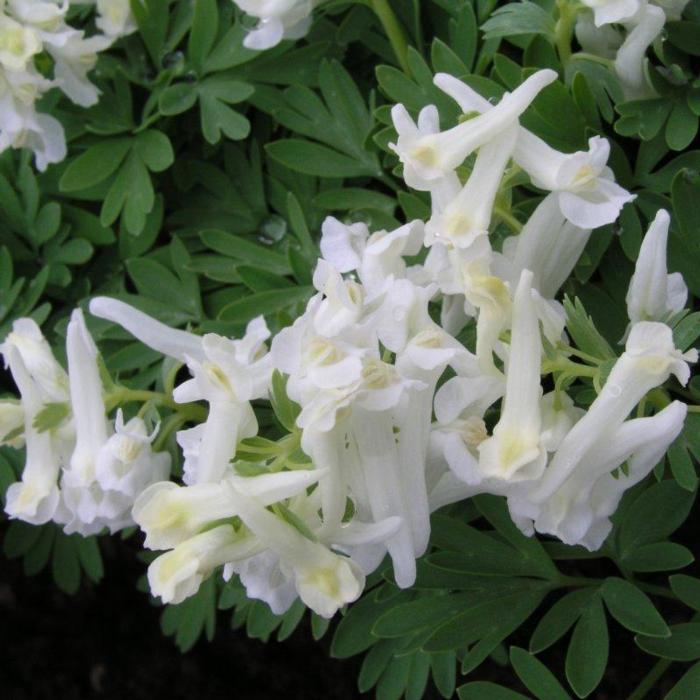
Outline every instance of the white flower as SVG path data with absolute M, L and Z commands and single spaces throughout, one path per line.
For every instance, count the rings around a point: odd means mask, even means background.
M 200 337 L 188 332 L 173 330 L 124 303 L 117 300 L 101 297 L 91 300 L 90 313 L 120 324 L 144 343 L 157 350 L 186 363 L 193 377 L 176 388 L 172 396 L 180 403 L 202 400 L 209 402 L 209 417 L 197 437 L 199 442 L 197 449 L 196 470 L 193 461 L 188 462 L 187 483 L 219 481 L 230 468 L 229 461 L 233 458 L 238 441 L 257 433 L 257 424 L 249 401 L 266 396 L 272 369 L 264 343 L 270 334 L 261 316 L 248 323 L 244 339 L 232 340 L 213 334 Z
M 334 553 L 324 545 L 306 538 L 298 530 L 269 511 L 254 497 L 245 498 L 231 485 L 231 496 L 236 503 L 238 513 L 242 521 L 265 547 L 278 555 L 283 569 L 288 570 L 301 600 L 320 616 L 330 618 L 345 604 L 355 601 L 361 594 L 364 587 L 365 577 L 361 570 L 351 559 Z
M 171 328 L 133 307 L 116 299 L 105 297 L 95 297 L 90 301 L 89 310 L 92 315 L 108 320 L 121 326 L 146 345 L 163 354 L 176 359 L 183 363 L 187 362 L 187 357 L 202 360 L 205 356 L 202 345 L 202 338 L 192 333 Z
M 430 245 L 435 241 L 459 248 L 467 248 L 473 243 L 476 237 L 488 235 L 494 202 L 506 167 L 515 146 L 518 129 L 517 124 L 506 128 L 499 136 L 479 149 L 474 167 L 461 191 L 439 211 L 434 213 L 426 225 L 426 245 Z
M 313 283 L 317 290 L 323 293 L 324 297 L 320 302 L 315 310 L 313 321 L 314 328 L 317 333 L 326 337 L 336 337 L 346 329 L 354 327 L 362 315 L 364 308 L 364 291 L 361 285 L 351 280 L 344 280 L 339 271 L 321 257 L 317 262 L 313 277 Z
M 555 452 L 573 426 L 586 412 L 582 409 L 575 406 L 572 399 L 563 392 L 552 391 L 541 398 L 540 406 L 542 421 L 542 429 L 540 440 L 542 447 L 548 452 Z
M 258 25 L 244 38 L 244 46 L 251 49 L 264 50 L 275 46 L 285 39 L 297 39 L 303 37 L 307 32 L 311 24 L 311 16 L 314 6 L 318 4 L 323 0 L 234 0 L 235 4 L 239 6 L 245 13 L 259 20 Z
M 455 377 L 444 383 L 435 395 L 434 405 L 437 422 L 433 426 L 430 436 L 430 449 L 434 459 L 442 457 L 453 474 L 463 482 L 472 485 L 477 485 L 483 481 L 483 476 L 478 467 L 478 446 L 488 438 L 488 433 L 483 417 L 486 409 L 503 395 L 503 382 L 492 376 L 471 377 Z
M 567 221 L 561 211 L 557 194 L 551 192 L 542 201 L 531 215 L 518 235 L 509 237 L 504 241 L 502 255 L 494 255 L 494 272 L 514 285 L 523 270 L 528 269 L 533 272 L 533 287 L 546 299 L 553 299 L 561 286 L 569 276 L 580 257 L 591 235 L 591 229 L 582 229 Z
M 610 148 L 608 141 L 598 136 L 589 139 L 589 150 L 566 154 L 557 151 L 527 129 L 520 127 L 513 156 L 515 162 L 527 172 L 536 186 L 557 193 L 557 199 L 563 215 L 575 225 L 585 229 L 594 228 L 614 221 L 625 203 L 635 198 L 614 182 L 612 171 L 606 166 Z M 484 116 L 493 114 L 495 107 L 464 83 L 447 74 L 437 74 L 434 81 L 437 86 L 456 100 L 464 112 L 476 111 Z
M 667 21 L 677 21 L 681 19 L 682 13 L 689 1 L 690 0 L 652 0 L 653 4 L 657 5 L 663 9 L 665 13 Z
M 346 225 L 332 217 L 328 217 L 323 221 L 320 246 L 323 259 L 328 261 L 340 274 L 356 270 L 366 293 L 372 299 L 389 287 L 393 279 L 405 278 L 407 269 L 402 256 L 416 255 L 421 250 L 423 235 L 423 223 L 416 220 L 389 232 L 383 230 L 370 234 L 365 224 L 361 223 Z
M 645 74 L 645 55 L 647 49 L 661 32 L 666 20 L 665 12 L 660 8 L 649 4 L 643 4 L 638 13 L 629 22 L 630 30 L 618 51 L 614 64 L 615 71 L 622 85 L 626 100 L 642 99 L 655 96 L 655 92 L 647 82 Z
M 133 33 L 137 28 L 136 22 L 131 9 L 130 0 L 96 0 L 96 4 L 98 15 L 96 22 L 96 26 L 108 37 L 121 37 Z
M 415 125 L 402 105 L 396 105 L 392 110 L 392 118 L 398 134 L 397 142 L 390 145 L 404 165 L 404 178 L 407 184 L 415 189 L 430 190 L 434 182 L 443 178 L 461 164 L 469 154 L 486 143 L 499 137 L 501 133 L 517 120 L 541 90 L 556 79 L 556 72 L 546 69 L 537 72 L 510 94 L 506 94 L 499 103 L 489 113 L 475 117 L 441 133 L 425 134 Z
M 680 273 L 667 274 L 666 253 L 670 217 L 667 211 L 661 209 L 657 213 L 642 242 L 635 268 L 626 297 L 628 315 L 632 323 L 639 321 L 664 321 L 671 315 L 683 309 L 687 300 L 688 291 Z
M 593 12 L 580 11 L 577 16 L 575 29 L 576 38 L 584 51 L 599 57 L 610 60 L 614 59 L 617 51 L 624 39 L 623 31 L 616 26 L 608 24 L 598 27 L 595 22 Z
M 566 154 L 558 152 L 527 130 L 521 129 L 513 158 L 529 175 L 536 186 L 556 193 L 561 212 L 572 224 L 584 229 L 592 229 L 615 221 L 625 203 L 631 201 L 636 197 L 614 182 L 614 175 L 606 165 L 610 150 L 610 142 L 598 136 L 589 139 L 589 150 Z
M 0 65 L 10 71 L 24 71 L 35 55 L 42 51 L 42 41 L 35 30 L 20 23 L 5 14 L 0 14 Z
M 638 11 L 641 4 L 641 0 L 582 0 L 583 5 L 587 6 L 593 11 L 596 27 L 600 27 L 604 25 L 623 22 L 633 17 Z
M 86 485 L 94 480 L 97 454 L 108 437 L 108 426 L 102 392 L 102 384 L 97 362 L 98 352 L 88 331 L 81 310 L 76 308 L 72 314 L 67 330 L 66 345 L 70 383 L 70 396 L 76 436 L 76 445 L 70 461 L 70 473 L 81 483 Z
M 249 554 L 256 544 L 253 538 L 239 536 L 231 525 L 220 525 L 195 536 L 179 544 L 173 549 L 161 555 L 152 562 L 148 569 L 148 580 L 152 594 L 161 598 L 164 603 L 176 604 L 195 594 L 203 581 L 218 567 L 228 562 Z
M 601 546 L 612 527 L 609 517 L 613 514 L 624 492 L 644 478 L 655 466 L 682 429 L 687 407 L 677 400 L 653 417 L 628 420 L 616 429 L 608 432 L 605 438 L 594 444 L 563 483 L 541 503 L 516 496 L 509 498 L 509 505 L 515 520 L 528 535 L 534 530 L 553 535 L 570 545 L 582 545 L 593 552 Z M 613 476 L 613 472 L 625 462 L 628 466 Z
M 16 19 L 26 25 L 30 25 L 38 30 L 49 31 L 54 31 L 60 26 L 69 6 L 69 0 L 64 0 L 60 3 L 56 0 L 7 0 L 6 5 Z
M 45 36 L 44 40 L 45 48 L 54 60 L 54 73 L 57 84 L 66 95 L 75 103 L 84 107 L 89 107 L 97 103 L 99 98 L 99 90 L 87 77 L 88 72 L 94 68 L 97 60 L 97 53 L 109 47 L 113 39 L 101 35 L 97 35 L 85 38 L 84 32 L 67 28 L 62 32 Z
M 127 496 L 127 509 L 130 509 L 134 499 L 150 484 L 167 478 L 170 467 L 170 455 L 166 452 L 153 453 L 151 444 L 157 433 L 157 427 L 150 436 L 142 419 L 136 416 L 124 424 L 121 408 L 116 415 L 115 432 L 111 435 L 100 449 L 97 456 L 95 474 L 96 481 L 104 491 L 114 491 Z M 128 517 L 128 513 L 123 516 Z
M 522 274 L 514 298 L 510 350 L 506 373 L 506 387 L 500 419 L 493 432 L 493 436 L 479 444 L 479 470 L 484 476 L 503 480 L 508 482 L 537 479 L 541 474 L 546 462 L 546 452 L 541 443 L 542 418 L 539 404 L 542 393 L 540 382 L 540 368 L 542 349 L 539 326 L 531 291 L 532 273 L 526 270 Z
M 663 383 L 673 374 L 681 384 L 686 385 L 690 374 L 688 363 L 697 361 L 697 351 L 693 350 L 683 354 L 674 347 L 671 328 L 661 323 L 649 322 L 639 322 L 632 325 L 626 344 L 626 350 L 614 365 L 602 390 L 587 412 L 571 429 L 561 442 L 540 482 L 527 497 L 537 504 L 547 499 L 564 483 L 595 446 L 604 444 L 611 434 L 618 429 L 647 392 Z
M 57 163 L 65 158 L 67 151 L 64 130 L 59 121 L 49 115 L 36 113 L 34 104 L 40 85 L 44 90 L 50 83 L 39 76 L 26 73 L 14 74 L 0 70 L 0 153 L 8 148 L 27 148 L 33 152 L 37 169 L 44 172 L 50 163 Z
M 21 480 L 7 489 L 5 511 L 12 518 L 17 518 L 33 524 L 42 524 L 51 520 L 58 504 L 59 494 L 57 483 L 61 455 L 49 431 L 40 432 L 34 425 L 35 418 L 43 406 L 41 392 L 36 382 L 31 376 L 23 361 L 20 351 L 14 345 L 2 349 L 22 397 L 22 406 L 24 422 L 24 436 L 26 443 L 26 460 Z
M 32 318 L 20 318 L 13 322 L 12 330 L 0 347 L 0 351 L 5 355 L 6 365 L 9 361 L 8 354 L 11 348 L 15 348 L 18 352 L 27 371 L 32 379 L 37 385 L 45 402 L 62 402 L 68 400 L 69 394 L 69 386 L 68 375 L 55 358 L 50 346 L 44 337 L 39 327 Z
M 234 573 L 238 575 L 241 582 L 246 589 L 247 598 L 261 600 L 267 604 L 275 615 L 283 615 L 299 597 L 293 579 L 282 571 L 280 557 L 273 551 L 267 549 L 244 559 L 227 563 L 224 568 L 224 579 L 228 580 Z
M 210 523 L 238 516 L 237 501 L 230 496 L 230 484 L 245 497 L 256 497 L 266 506 L 292 496 L 317 482 L 325 472 L 321 470 L 282 472 L 251 477 L 230 476 L 218 483 L 200 483 L 189 486 L 178 486 L 172 482 L 164 481 L 153 484 L 140 493 L 134 504 L 132 514 L 135 521 L 146 535 L 145 546 L 150 549 L 167 549 L 175 546 L 195 535 Z

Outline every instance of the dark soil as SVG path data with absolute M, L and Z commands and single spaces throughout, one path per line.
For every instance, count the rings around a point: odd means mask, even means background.
M 24 575 L 21 563 L 3 558 L 0 567 L 0 697 L 4 700 L 138 700 L 142 699 L 269 700 L 273 698 L 347 700 L 358 698 L 356 683 L 359 660 L 335 661 L 328 656 L 328 641 L 315 642 L 308 627 L 301 626 L 286 642 L 265 644 L 246 638 L 245 631 L 228 629 L 230 614 L 219 613 L 217 633 L 212 643 L 202 640 L 183 656 L 169 638 L 162 636 L 159 625 L 160 609 L 151 605 L 147 596 L 136 589 L 135 582 L 144 569 L 129 545 L 113 538 L 105 553 L 105 578 L 97 586 L 84 581 L 78 594 L 70 596 L 58 591 L 48 571 L 31 578 Z

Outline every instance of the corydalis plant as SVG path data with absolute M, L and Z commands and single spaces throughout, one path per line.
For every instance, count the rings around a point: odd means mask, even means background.
M 95 532 L 105 526 L 115 530 L 134 520 L 146 534 L 145 546 L 163 552 L 149 565 L 150 590 L 167 602 L 178 602 L 196 593 L 202 582 L 221 566 L 227 579 L 237 573 L 249 596 L 265 600 L 276 614 L 286 611 L 298 597 L 324 618 L 360 597 L 366 579 L 389 554 L 398 587 L 409 588 L 416 580 L 416 560 L 428 549 L 431 511 L 478 494 L 505 495 L 514 523 L 528 536 L 538 531 L 595 550 L 604 542 L 621 495 L 647 475 L 681 430 L 687 407 L 677 400 L 652 415 L 628 415 L 673 374 L 684 386 L 697 353 L 677 350 L 667 320 L 685 301 L 680 279 L 668 277 L 662 257 L 669 217 L 660 212 L 645 241 L 628 293 L 630 323 L 625 349 L 604 378 L 603 360 L 572 348 L 564 329 L 570 321 L 555 296 L 596 227 L 613 222 L 633 196 L 616 184 L 607 164 L 608 142 L 597 136 L 587 152 L 559 153 L 519 125 L 519 117 L 555 74 L 541 70 L 493 107 L 462 83 L 442 74 L 435 82 L 469 112 L 488 112 L 440 132 L 435 107 L 425 108 L 416 124 L 401 105 L 392 111 L 399 137 L 394 145 L 410 185 L 431 192 L 432 212 L 428 222 L 415 220 L 395 230 L 370 232 L 368 227 L 328 218 L 322 226 L 321 253 L 312 281 L 317 292 L 299 318 L 271 339 L 262 317 L 251 321 L 242 339 L 173 330 L 121 301 L 102 297 L 91 300 L 91 313 L 121 325 L 152 348 L 187 366 L 191 377 L 166 396 L 131 391 L 101 377 L 97 352 L 77 311 L 67 332 L 68 376 L 54 360 L 35 328 L 30 335 L 37 351 L 21 361 L 23 320 L 4 346 L 22 396 L 24 431 L 17 429 L 16 403 L 8 411 L 7 440 L 26 439 L 28 456 L 23 481 L 7 502 L 10 516 L 61 522 L 68 531 Z M 506 239 L 501 254 L 493 250 L 491 236 L 495 200 L 511 160 L 546 194 L 519 235 Z M 150 399 L 169 405 L 180 417 L 169 425 L 185 455 L 183 486 L 164 479 L 167 458 L 155 450 L 138 415 L 125 425 L 119 415 L 112 435 L 107 410 Z M 259 439 L 253 400 L 286 403 L 285 434 L 277 443 Z M 598 395 L 586 411 L 568 391 L 578 381 L 592 381 Z M 456 338 L 468 323 L 476 327 L 473 351 Z M 65 409 L 48 422 L 42 391 Z M 51 439 L 63 444 L 43 466 L 33 455 L 49 453 Z M 423 263 L 409 264 L 404 258 L 420 252 L 421 242 L 428 250 Z M 477 158 L 465 178 L 462 162 L 475 151 Z M 442 306 L 442 325 L 433 319 L 432 306 Z M 542 386 L 551 376 L 555 390 L 544 394 Z M 36 389 L 25 366 L 36 366 Z M 651 306 L 658 287 L 666 300 Z M 206 421 L 195 403 L 207 402 Z

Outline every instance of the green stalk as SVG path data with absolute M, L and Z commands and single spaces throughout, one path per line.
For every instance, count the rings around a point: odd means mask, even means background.
M 568 0 L 556 0 L 556 6 L 560 15 L 555 26 L 555 42 L 560 60 L 564 66 L 568 62 L 572 54 L 571 47 L 577 10 Z
M 402 71 L 409 76 L 411 72 L 407 61 L 408 43 L 405 34 L 396 16 L 387 0 L 369 0 L 369 4 L 381 23 L 395 54 Z
M 635 690 L 629 696 L 628 700 L 641 700 L 646 697 L 650 690 L 651 691 L 671 664 L 671 660 L 662 658 L 657 661 L 647 674 L 641 681 Z

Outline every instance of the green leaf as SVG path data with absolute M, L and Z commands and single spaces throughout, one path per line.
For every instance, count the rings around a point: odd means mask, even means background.
M 362 664 L 358 678 L 358 687 L 361 692 L 366 692 L 374 686 L 379 680 L 383 672 L 392 659 L 396 644 L 395 640 L 382 640 L 374 646 L 365 657 Z
M 205 229 L 199 234 L 204 245 L 222 255 L 234 258 L 256 266 L 261 266 L 271 272 L 281 275 L 290 274 L 291 270 L 285 257 L 274 251 L 238 236 L 216 229 Z
M 673 480 L 666 480 L 651 486 L 640 494 L 628 509 L 620 526 L 619 537 L 619 545 L 622 563 L 635 550 L 644 545 L 660 541 L 672 534 L 685 520 L 694 502 L 694 495 L 681 488 Z
M 224 307 L 218 314 L 218 319 L 224 321 L 233 321 L 244 324 L 256 317 L 269 315 L 285 309 L 292 305 L 306 301 L 313 292 L 313 288 L 307 287 L 297 287 L 259 292 L 242 299 L 234 301 Z
M 457 616 L 466 608 L 475 603 L 474 596 L 470 594 L 452 594 L 444 596 L 424 596 L 412 601 L 393 607 L 379 618 L 371 630 L 376 637 L 407 637 L 423 630 L 437 626 L 446 620 Z
M 510 651 L 510 659 L 516 673 L 530 692 L 539 700 L 569 700 L 570 697 L 548 668 L 533 655 L 522 649 L 514 646 Z
M 664 700 L 688 700 L 692 698 L 700 697 L 700 663 L 695 663 L 684 675 L 669 693 L 665 696 Z
M 161 93 L 158 100 L 158 106 L 161 113 L 166 116 L 172 116 L 183 113 L 193 107 L 197 100 L 198 94 L 196 88 L 193 84 L 186 82 L 171 85 L 164 89 Z
M 447 699 L 451 698 L 455 691 L 456 681 L 456 652 L 442 652 L 430 654 L 430 660 L 431 672 L 434 684 L 442 696 Z
M 531 652 L 538 653 L 549 647 L 566 634 L 580 616 L 591 597 L 596 591 L 592 588 L 571 591 L 554 603 L 550 609 L 543 615 L 534 631 L 530 640 L 529 648 Z
M 700 335 L 700 312 L 695 312 L 687 315 L 676 324 L 673 329 L 673 333 L 674 343 L 677 348 L 684 352 L 694 345 Z
M 677 661 L 693 661 L 700 658 L 700 623 L 683 623 L 671 626 L 671 635 L 665 638 L 651 637 L 639 635 L 635 637 L 635 641 L 642 650 L 653 655 Z
M 191 296 L 174 274 L 161 264 L 153 260 L 145 258 L 138 258 L 127 261 L 127 269 L 140 294 L 160 301 L 167 304 L 176 306 L 178 309 L 195 314 L 194 301 Z
M 680 231 L 681 237 L 691 252 L 700 251 L 700 239 L 697 234 L 697 220 L 695 214 L 695 207 L 700 195 L 700 176 L 697 172 L 681 169 L 672 180 L 671 188 L 673 207 L 676 223 Z
M 192 648 L 204 632 L 209 640 L 213 637 L 216 619 L 216 577 L 211 577 L 201 584 L 198 592 L 178 605 L 167 605 L 161 617 L 161 627 L 164 634 L 168 636 L 174 636 L 174 640 L 179 649 L 184 652 Z
M 105 199 L 100 214 L 100 221 L 103 226 L 110 226 L 124 209 L 124 220 L 127 230 L 135 235 L 142 231 L 146 220 L 146 216 L 152 209 L 155 201 L 153 187 L 146 167 L 138 155 L 133 150 L 123 163 L 114 179 Z
M 36 414 L 33 423 L 33 427 L 40 432 L 44 432 L 56 428 L 69 416 L 71 411 L 70 406 L 67 402 L 51 402 L 43 405 L 42 409 Z
M 78 535 L 67 536 L 62 533 L 57 533 L 52 555 L 52 573 L 55 581 L 59 588 L 65 592 L 71 594 L 77 592 L 80 584 L 80 566 L 77 551 L 77 546 L 80 536 Z
M 684 546 L 671 542 L 662 542 L 644 545 L 626 555 L 622 561 L 625 567 L 633 571 L 650 573 L 651 572 L 676 570 L 684 568 L 694 562 L 694 557 L 691 551 Z
M 458 697 L 462 700 L 529 700 L 529 698 L 519 693 L 490 682 L 482 681 L 477 681 L 461 686 L 457 691 Z
M 684 99 L 675 102 L 667 123 L 665 133 L 666 142 L 671 149 L 678 151 L 684 150 L 692 143 L 698 131 L 698 117 L 690 108 Z
M 270 400 L 275 414 L 282 425 L 290 432 L 296 431 L 296 420 L 300 412 L 301 407 L 289 398 L 286 389 L 288 377 L 275 369 L 272 375 Z
M 153 172 L 160 172 L 165 170 L 173 164 L 174 160 L 174 155 L 171 143 L 169 139 L 163 132 L 155 130 L 146 130 L 138 134 L 134 142 L 134 149 L 148 169 Z
M 62 192 L 71 192 L 88 188 L 104 181 L 118 169 L 131 147 L 131 140 L 120 138 L 118 139 L 105 139 L 87 149 L 83 154 L 72 160 L 61 176 L 59 185 Z
M 384 589 L 380 588 L 365 595 L 357 602 L 351 606 L 336 628 L 331 645 L 331 655 L 335 658 L 347 658 L 363 652 L 379 641 L 377 637 L 373 635 L 371 631 L 375 623 L 384 613 L 400 603 L 405 602 L 409 596 L 408 592 L 401 594 L 401 596 L 378 601 L 378 593 Z M 385 648 L 392 645 L 384 644 Z
M 337 178 L 371 176 L 378 174 L 374 168 L 369 167 L 365 164 L 328 147 L 308 141 L 293 138 L 279 140 L 266 144 L 265 151 L 276 161 L 297 172 L 309 175 L 328 178 Z
M 38 541 L 44 528 L 30 525 L 20 521 L 12 521 L 6 531 L 3 542 L 3 549 L 6 556 L 12 559 L 20 557 L 24 555 L 31 550 Z
M 681 487 L 690 492 L 695 492 L 698 484 L 698 479 L 694 465 L 689 453 L 685 435 L 682 432 L 669 447 L 667 453 L 667 457 L 671 471 L 675 480 Z
M 599 597 L 595 596 L 589 602 L 583 611 L 574 629 L 567 653 L 565 665 L 567 680 L 578 697 L 583 698 L 588 696 L 599 684 L 602 679 L 608 661 L 609 643 L 607 624 L 602 603 Z
M 567 317 L 566 328 L 579 349 L 602 360 L 616 359 L 616 355 L 608 343 L 598 331 L 580 300 L 576 298 L 572 301 L 567 295 L 564 300 L 564 307 Z
M 682 574 L 678 574 L 670 577 L 669 582 L 674 593 L 682 602 L 696 611 L 700 612 L 700 580 L 690 576 Z
M 545 587 L 529 584 L 523 579 L 518 593 L 504 594 L 497 590 L 490 595 L 485 591 L 473 599 L 461 612 L 439 626 L 423 646 L 424 651 L 441 652 L 465 647 L 494 632 L 507 623 L 509 617 L 516 617 L 521 622 L 535 611 L 545 594 Z
M 80 565 L 90 579 L 96 583 L 100 581 L 104 574 L 104 570 L 101 556 L 96 537 L 81 537 L 77 539 L 77 548 Z
M 346 187 L 340 189 L 324 190 L 314 197 L 314 204 L 321 208 L 332 211 L 346 211 L 376 209 L 392 214 L 396 208 L 397 204 L 393 198 L 379 192 L 367 189 Z
M 668 627 L 646 594 L 633 584 L 620 578 L 611 577 L 606 579 L 600 590 L 601 594 L 610 613 L 619 623 L 631 631 L 649 636 L 666 637 L 670 635 Z
M 558 576 L 558 572 L 550 557 L 538 539 L 524 536 L 511 519 L 505 499 L 499 496 L 487 494 L 482 494 L 474 497 L 473 501 L 480 512 L 510 544 L 516 548 L 530 563 L 530 574 L 536 573 L 543 578 L 554 578 Z
M 487 21 L 481 27 L 486 39 L 490 39 L 528 34 L 540 34 L 553 41 L 554 35 L 554 21 L 551 14 L 547 13 L 544 9 L 534 2 L 525 1 L 517 3 L 510 3 L 495 11 Z
M 215 76 L 202 82 L 199 88 L 200 116 L 203 136 L 211 144 L 217 144 L 222 134 L 232 140 L 240 140 L 246 138 L 250 132 L 250 123 L 247 118 L 231 108 L 229 104 L 239 102 L 249 97 L 254 90 L 252 85 L 238 81 L 219 78 Z
M 206 58 L 213 47 L 217 33 L 219 19 L 217 5 L 217 0 L 197 0 L 194 6 L 194 11 L 187 49 L 188 58 L 192 63 L 196 70 L 200 70 Z

